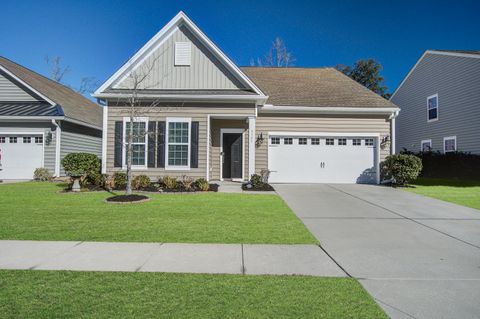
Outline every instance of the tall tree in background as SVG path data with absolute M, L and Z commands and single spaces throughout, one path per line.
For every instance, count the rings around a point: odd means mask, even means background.
M 256 60 L 252 59 L 250 62 L 251 66 L 277 67 L 287 67 L 292 66 L 295 61 L 295 59 L 292 53 L 288 51 L 284 42 L 280 37 L 276 37 L 274 41 L 272 42 L 272 46 L 263 59 L 257 58 Z
M 356 62 L 353 66 L 337 65 L 336 68 L 343 73 L 372 91 L 378 94 L 387 99 L 392 95 L 388 92 L 388 88 L 384 84 L 384 78 L 379 74 L 382 69 L 382 65 L 376 61 L 372 59 L 364 60 L 366 59 L 361 59 Z

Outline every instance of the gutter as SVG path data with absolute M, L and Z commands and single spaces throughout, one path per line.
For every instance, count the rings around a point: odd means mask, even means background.
M 391 107 L 321 107 L 299 106 L 277 106 L 267 104 L 259 108 L 259 113 L 263 113 L 270 114 L 274 113 L 278 114 L 281 113 L 288 114 L 292 113 L 303 114 L 360 114 L 383 115 L 391 115 L 399 111 L 399 108 Z
M 259 104 L 263 104 L 269 97 L 264 95 L 263 96 L 241 95 L 238 96 L 234 95 L 193 95 L 171 94 L 137 94 L 137 97 L 141 98 L 160 99 L 167 101 L 226 101 L 251 102 L 255 102 Z M 119 98 L 127 98 L 131 96 L 131 93 L 101 93 L 97 94 L 93 94 L 92 96 L 98 99 Z
M 59 124 L 60 123 L 57 123 L 55 119 L 50 120 L 55 127 L 56 127 L 55 134 L 55 161 L 55 174 L 54 172 L 55 177 L 60 177 L 60 159 L 61 139 L 61 128 Z

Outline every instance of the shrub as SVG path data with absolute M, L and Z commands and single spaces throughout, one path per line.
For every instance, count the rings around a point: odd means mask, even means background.
M 67 174 L 71 175 L 75 174 L 76 175 L 80 172 L 85 172 L 85 178 L 82 182 L 96 185 L 100 185 L 101 181 L 101 164 L 100 160 L 96 155 L 88 153 L 70 153 L 65 156 L 62 160 L 62 164 Z
M 50 181 L 52 178 L 53 177 L 49 170 L 45 168 L 36 168 L 34 172 L 34 180 L 41 181 Z
M 388 156 L 382 165 L 382 174 L 387 178 L 392 178 L 394 184 L 399 185 L 405 185 L 416 179 L 420 173 L 422 169 L 422 163 L 421 159 L 416 156 L 412 155 L 404 154 L 397 154 Z
M 192 189 L 193 183 L 194 183 L 194 179 L 185 175 L 183 175 L 181 180 L 180 182 L 184 190 L 188 190 Z
M 259 188 L 263 187 L 264 183 L 263 178 L 262 176 L 257 174 L 253 174 L 250 179 L 250 182 L 253 188 Z
M 161 183 L 163 184 L 166 189 L 176 189 L 178 184 L 176 179 L 173 177 L 168 176 L 164 176 L 162 179 Z
M 207 180 L 203 178 L 199 178 L 201 179 L 197 179 L 195 183 L 195 187 L 199 190 L 204 192 L 209 190 L 209 184 Z
M 135 176 L 132 181 L 132 188 L 137 190 L 146 188 L 151 185 L 151 181 L 149 177 L 145 175 L 137 175 L 139 176 Z
M 124 172 L 118 171 L 114 173 L 113 178 L 114 187 L 117 189 L 125 189 L 127 184 L 127 174 Z

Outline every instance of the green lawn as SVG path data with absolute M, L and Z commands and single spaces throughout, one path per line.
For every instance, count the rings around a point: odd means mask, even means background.
M 464 181 L 445 179 L 420 178 L 409 188 L 405 188 L 405 190 L 446 201 L 465 206 L 473 208 L 480 209 L 480 182 L 472 181 Z
M 58 193 L 63 185 L 51 183 L 29 182 L 23 183 L 0 185 L 0 239 L 47 240 L 110 241 L 140 242 L 229 243 L 281 243 L 288 244 L 317 243 L 316 239 L 309 232 L 283 201 L 277 195 L 257 195 L 212 193 L 187 195 L 171 195 L 153 194 L 151 201 L 138 204 L 107 204 L 102 200 L 112 195 L 106 192 L 92 192 L 76 194 L 68 193 Z
M 338 278 L 287 276 L 202 275 L 194 274 L 136 273 L 41 271 L 0 271 L 0 318 L 199 318 L 386 318 L 386 316 L 356 280 L 348 278 Z

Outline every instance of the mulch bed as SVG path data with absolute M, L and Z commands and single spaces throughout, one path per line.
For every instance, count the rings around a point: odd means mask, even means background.
M 120 204 L 133 203 L 137 203 L 147 201 L 151 199 L 145 195 L 141 195 L 133 194 L 131 195 L 119 195 L 107 198 L 106 201 L 108 203 L 116 203 Z
M 247 184 L 243 184 L 242 186 L 242 190 L 247 191 L 275 191 L 275 189 L 269 184 L 266 183 L 259 187 L 257 187 L 247 188 Z

